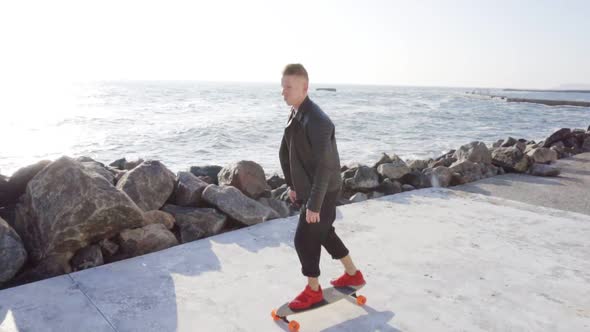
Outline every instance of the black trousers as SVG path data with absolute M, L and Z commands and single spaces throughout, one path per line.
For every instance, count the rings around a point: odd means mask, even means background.
M 302 267 L 302 275 L 309 277 L 318 277 L 320 273 L 319 265 L 322 245 L 334 259 L 340 259 L 348 255 L 349 251 L 335 232 L 333 225 L 336 217 L 336 204 L 339 197 L 339 191 L 326 193 L 320 212 L 320 222 L 316 223 L 308 223 L 306 220 L 306 207 L 303 203 L 294 240 L 295 247 Z

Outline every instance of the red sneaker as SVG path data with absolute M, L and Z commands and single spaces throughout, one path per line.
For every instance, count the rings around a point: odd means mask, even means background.
M 355 286 L 360 286 L 365 284 L 366 283 L 362 274 L 360 270 L 357 270 L 354 276 L 353 274 L 352 276 L 345 272 L 344 274 L 337 279 L 330 281 L 331 284 L 336 287 Z
M 297 310 L 306 309 L 315 304 L 323 300 L 323 293 L 321 287 L 319 287 L 318 291 L 313 291 L 308 284 L 303 291 L 292 301 L 289 304 L 289 308 Z

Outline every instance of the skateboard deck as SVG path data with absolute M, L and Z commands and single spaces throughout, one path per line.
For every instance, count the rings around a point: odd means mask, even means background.
M 361 295 L 357 296 L 356 292 L 361 289 L 364 285 L 359 286 L 333 287 L 323 289 L 323 293 L 324 299 L 308 308 L 304 309 L 296 310 L 289 308 L 288 303 L 286 303 L 277 309 L 273 310 L 271 314 L 274 320 L 282 320 L 289 324 L 290 331 L 299 331 L 299 325 L 295 320 L 290 321 L 286 318 L 289 316 L 306 312 L 318 309 L 346 298 L 350 296 L 356 299 L 357 304 L 362 305 L 366 304 L 366 298 Z

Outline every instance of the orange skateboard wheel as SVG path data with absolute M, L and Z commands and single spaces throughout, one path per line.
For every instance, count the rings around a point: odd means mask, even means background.
M 356 299 L 357 304 L 362 306 L 362 305 L 366 304 L 367 299 L 366 298 L 365 296 L 359 295 Z
M 289 331 L 294 332 L 295 332 L 299 331 L 300 325 L 297 321 L 292 320 L 289 324 Z
M 276 313 L 276 309 L 274 309 L 273 311 L 272 309 L 271 315 L 273 319 L 273 320 L 277 321 L 275 320 L 280 320 L 280 318 Z

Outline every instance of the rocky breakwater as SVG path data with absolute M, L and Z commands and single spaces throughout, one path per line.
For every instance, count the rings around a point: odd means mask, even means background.
M 277 174 L 267 178 L 263 168 L 255 162 L 244 160 L 223 167 L 217 165 L 195 166 L 174 175 L 161 161 L 120 159 L 107 166 L 88 157 L 70 158 L 65 156 L 54 161 L 44 160 L 21 169 L 10 177 L 0 176 L 0 289 L 165 249 L 180 244 L 274 219 L 297 214 L 299 210 L 288 200 L 288 189 L 284 179 Z M 343 188 L 339 204 L 347 204 L 421 188 L 454 186 L 509 172 L 524 173 L 539 176 L 559 176 L 559 169 L 552 165 L 555 160 L 590 151 L 590 126 L 587 130 L 562 128 L 540 142 L 509 137 L 489 145 L 475 141 L 430 160 L 403 160 L 394 153 L 384 153 L 378 161 L 371 165 L 356 164 L 341 167 Z

